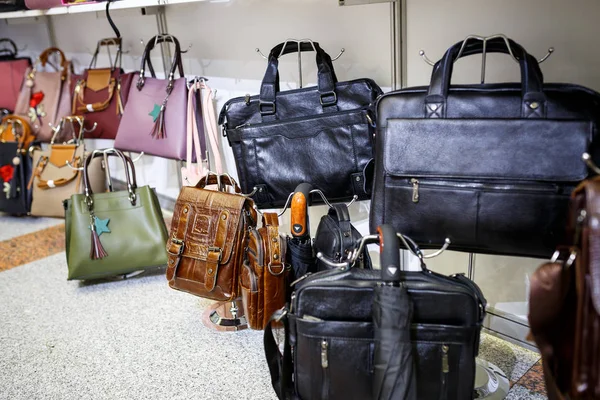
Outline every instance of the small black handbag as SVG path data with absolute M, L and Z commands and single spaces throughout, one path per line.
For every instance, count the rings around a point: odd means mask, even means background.
M 383 315 L 376 300 L 380 301 L 382 292 L 395 289 L 407 291 L 410 306 L 400 311 L 409 316 L 405 329 L 409 330 L 407 361 L 403 368 L 396 368 L 396 373 L 410 372 L 403 369 L 412 369 L 411 378 L 404 381 L 405 387 L 400 388 L 420 400 L 466 400 L 474 397 L 475 358 L 478 353 L 481 327 L 485 314 L 486 301 L 477 285 L 463 275 L 444 276 L 431 271 L 422 263 L 423 272 L 406 272 L 400 270 L 397 240 L 394 247 L 385 232 L 394 232 L 389 224 L 376 239 L 381 241 L 383 270 L 367 270 L 355 268 L 340 268 L 310 275 L 296 283 L 289 310 L 280 310 L 271 317 L 272 322 L 282 322 L 285 329 L 285 340 L 282 355 L 274 338 L 271 323 L 265 328 L 264 345 L 273 387 L 279 399 L 327 400 L 372 399 L 374 393 L 380 393 L 388 379 L 380 380 L 381 361 L 377 354 L 383 342 L 383 327 L 377 319 Z M 400 359 L 399 354 L 389 358 L 390 364 Z M 383 279 L 386 275 L 391 276 L 395 285 Z M 381 305 L 393 307 L 395 302 Z M 416 398 L 403 396 L 386 398 Z M 423 254 L 415 247 L 416 254 Z
M 320 221 L 313 243 L 313 247 L 315 254 L 320 253 L 327 259 L 337 263 L 345 262 L 352 253 L 362 236 L 354 226 L 352 225 L 348 208 L 344 203 L 334 204 L 329 210 L 328 214 L 323 216 Z M 372 268 L 370 257 L 366 247 L 358 257 L 355 267 L 370 269 Z M 316 265 L 317 271 L 332 269 L 332 266 L 318 258 Z
M 330 57 L 316 42 L 301 43 L 300 51 L 315 50 L 318 69 L 318 86 L 285 91 L 279 91 L 278 59 L 280 55 L 298 51 L 298 44 L 291 43 L 277 45 L 271 52 L 259 95 L 231 99 L 224 106 L 219 117 L 219 122 L 224 128 L 223 134 L 227 137 L 234 154 L 240 185 L 244 193 L 253 193 L 253 199 L 259 208 L 281 207 L 299 183 L 310 182 L 324 193 L 329 200 L 336 202 L 350 200 L 355 194 L 361 199 L 370 198 L 364 188 L 363 170 L 373 155 L 373 139 L 374 127 L 371 115 L 371 107 L 382 92 L 378 85 L 370 79 L 360 79 L 338 83 Z
M 487 41 L 487 52 L 509 53 L 508 45 L 520 64 L 522 83 L 450 85 L 454 61 L 460 56 L 483 53 L 483 42 L 456 43 L 434 67 L 430 86 L 403 89 L 383 95 L 377 103 L 377 136 L 374 179 L 370 223 L 371 232 L 384 223 L 392 224 L 396 230 L 410 236 L 423 248 L 442 246 L 446 237 L 451 238 L 453 250 L 484 253 L 549 258 L 562 238 L 567 215 L 569 195 L 579 182 L 589 175 L 581 155 L 587 151 L 596 162 L 600 161 L 600 148 L 597 134 L 600 115 L 600 94 L 588 88 L 570 84 L 545 84 L 537 60 L 514 41 L 500 38 Z

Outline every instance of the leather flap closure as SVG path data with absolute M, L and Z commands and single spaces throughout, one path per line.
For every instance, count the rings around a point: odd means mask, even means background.
M 89 89 L 97 92 L 103 90 L 108 89 L 111 78 L 112 71 L 109 67 L 104 69 L 91 69 L 87 70 L 86 87 Z
M 594 133 L 594 126 L 590 121 L 565 120 L 524 119 L 389 119 L 381 148 L 383 148 L 383 166 L 386 173 L 393 176 L 410 177 L 433 177 L 454 179 L 475 178 L 506 180 L 551 181 L 576 182 L 586 178 L 588 174 L 586 165 L 581 161 L 581 155 L 588 150 L 590 140 Z
M 248 199 L 240 195 L 190 187 L 184 187 L 177 202 L 187 205 L 190 212 L 186 235 L 185 233 L 183 256 L 204 261 L 210 261 L 220 264 L 226 264 L 230 261 L 235 244 L 243 235 L 243 214 L 244 204 Z M 217 271 L 212 272 L 213 279 Z
M 51 145 L 50 153 L 49 158 L 49 162 L 56 167 L 61 168 L 67 165 L 67 160 L 69 163 L 73 163 L 78 146 L 73 144 L 73 145 L 68 144 L 66 145 Z

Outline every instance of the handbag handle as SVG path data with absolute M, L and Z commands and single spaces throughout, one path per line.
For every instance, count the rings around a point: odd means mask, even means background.
M 176 67 L 178 69 L 180 77 L 184 77 L 183 66 L 181 56 L 181 51 L 180 44 L 177 38 L 171 35 L 157 35 L 149 40 L 143 53 L 139 76 L 136 86 L 138 90 L 142 89 L 145 83 L 145 68 L 146 64 L 151 75 L 154 79 L 156 77 L 154 69 L 150 60 L 150 52 L 155 46 L 157 44 L 165 42 L 172 42 L 175 46 L 175 53 L 167 76 L 168 82 L 166 91 L 169 95 L 173 88 L 174 82 L 173 84 Z
M 93 201 L 92 194 L 93 194 L 88 175 L 88 167 L 92 159 L 106 155 L 120 157 L 124 165 L 127 187 L 129 194 L 129 199 L 133 206 L 135 205 L 137 198 L 135 191 L 137 188 L 137 184 L 135 168 L 131 159 L 118 149 L 107 149 L 100 151 L 95 151 L 85 158 L 83 171 L 85 200 L 89 210 L 93 210 Z
M 63 130 L 66 122 L 70 122 L 72 129 L 73 138 L 72 139 L 76 144 L 80 144 L 83 140 L 84 124 L 84 116 L 66 116 L 62 117 L 57 127 L 53 129 L 54 133 L 49 144 L 53 145 L 59 133 L 63 133 Z M 74 121 L 79 124 L 79 131 L 77 135 L 75 134 L 76 130 L 75 128 Z
M 67 77 L 70 68 L 70 64 L 67 60 L 63 51 L 56 47 L 48 48 L 42 52 L 34 64 L 33 70 L 35 70 L 35 65 L 39 62 L 44 68 L 48 63 L 56 69 L 56 70 L 61 72 L 61 79 L 64 81 Z M 60 57 L 60 67 L 57 67 L 48 62 L 49 58 L 53 54 L 58 54 Z
M 97 46 L 89 66 L 89 69 L 96 68 L 97 60 L 101 47 L 106 47 L 107 49 L 110 66 L 111 70 L 114 70 L 118 67 L 121 71 L 122 55 L 122 40 L 119 36 L 115 38 L 108 38 L 102 39 L 97 42 Z M 114 64 L 110 52 L 110 46 L 114 46 L 118 48 L 114 59 Z
M 209 171 L 205 177 L 201 178 L 195 187 L 202 189 L 210 185 L 217 185 L 219 191 L 225 191 L 225 186 L 229 186 L 233 188 L 236 194 L 240 194 L 242 193 L 241 189 L 237 183 L 232 177 L 227 174 L 223 174 L 219 175 Z
M 546 114 L 546 97 L 543 92 L 543 75 L 535 58 L 526 52 L 524 48 L 512 40 L 505 41 L 504 38 L 494 38 L 486 42 L 485 53 L 497 53 L 512 54 L 518 59 L 521 71 L 522 97 L 522 118 L 543 118 Z M 450 83 L 454 64 L 460 52 L 460 57 L 484 53 L 484 42 L 477 41 L 463 47 L 463 42 L 459 42 L 448 49 L 443 58 L 434 65 L 428 93 L 425 99 L 425 118 L 445 118 L 447 114 L 447 105 Z
M 306 51 L 310 48 L 316 52 L 316 63 L 318 67 L 317 86 L 318 88 L 319 100 L 324 111 L 333 111 L 337 110 L 337 95 L 335 91 L 335 85 L 337 81 L 333 68 L 330 56 L 315 42 L 302 42 L 300 46 L 300 51 Z M 259 97 L 259 111 L 263 120 L 270 120 L 275 119 L 276 113 L 276 96 L 279 91 L 278 58 L 278 53 L 272 50 L 269 55 L 268 65 L 261 86 Z M 283 43 L 274 48 L 275 50 L 281 45 L 285 54 L 293 52 L 293 47 L 298 50 L 297 42 L 288 43 L 283 49 Z
M 399 252 L 400 248 L 398 237 L 392 225 L 384 224 L 376 228 L 379 234 L 380 256 L 381 271 L 383 282 L 399 282 L 401 269 Z
M 17 56 L 18 50 L 16 45 L 14 41 L 8 38 L 0 38 L 0 43 L 7 43 L 9 44 L 11 48 L 6 47 L 0 50 L 0 54 L 8 56 L 10 58 L 14 58 Z
M 35 136 L 32 134 L 30 126 L 26 119 L 16 115 L 11 114 L 4 117 L 1 122 L 0 131 L 0 141 L 7 141 L 4 137 L 5 134 L 9 132 L 13 134 L 14 139 L 18 144 L 19 148 L 23 149 L 27 146 L 34 140 L 35 140 Z M 8 128 L 8 124 L 12 125 L 10 131 Z M 17 126 L 19 126 L 20 132 L 17 131 Z

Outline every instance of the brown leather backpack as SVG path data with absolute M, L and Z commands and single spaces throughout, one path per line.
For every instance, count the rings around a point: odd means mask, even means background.
M 240 288 L 243 302 L 244 312 L 249 327 L 253 329 L 262 330 L 268 323 L 272 314 L 285 305 L 288 279 L 290 267 L 284 263 L 286 250 L 286 241 L 279 233 L 278 217 L 276 213 L 263 213 L 262 228 L 250 228 L 243 267 L 240 274 Z
M 549 399 L 600 399 L 600 186 L 600 176 L 583 183 L 572 192 L 568 233 L 573 239 L 571 246 L 557 250 L 552 261 L 541 266 L 531 277 L 530 304 L 529 319 L 531 332 L 542 355 L 544 372 Z

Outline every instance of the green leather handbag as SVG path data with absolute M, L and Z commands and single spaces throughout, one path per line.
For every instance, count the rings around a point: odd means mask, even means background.
M 66 253 L 68 268 L 68 280 L 90 280 L 120 275 L 167 264 L 166 244 L 168 233 L 155 192 L 149 186 L 137 187 L 135 170 L 131 159 L 118 150 L 111 149 L 108 154 L 120 157 L 124 163 L 127 182 L 127 190 L 102 193 L 92 193 L 87 173 L 87 168 L 94 157 L 101 156 L 103 152 L 95 152 L 86 158 L 84 165 L 84 194 L 74 194 L 65 203 L 65 212 Z

